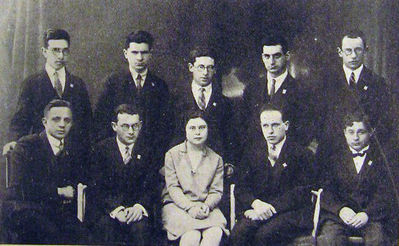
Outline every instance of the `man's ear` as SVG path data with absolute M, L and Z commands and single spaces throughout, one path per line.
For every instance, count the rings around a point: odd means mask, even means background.
M 290 58 L 290 51 L 287 51 L 285 54 L 287 60 L 291 59 Z
M 116 132 L 117 128 L 117 123 L 115 122 L 111 122 L 111 126 L 114 131 Z
M 288 120 L 284 122 L 286 132 L 287 131 L 288 131 L 290 123 Z
M 47 123 L 47 120 L 44 116 L 42 119 L 42 123 L 44 127 L 45 127 Z
M 190 72 L 194 72 L 194 65 L 190 63 L 188 63 L 188 67 Z
M 47 58 L 47 51 L 48 51 L 45 47 L 41 47 L 41 51 L 43 56 L 46 58 Z
M 370 131 L 370 136 L 371 138 L 374 134 L 376 130 L 376 128 L 371 128 Z
M 123 53 L 125 58 L 127 59 L 127 50 L 125 49 L 123 49 Z
M 337 47 L 337 52 L 340 58 L 341 57 L 343 56 L 343 52 L 341 48 L 339 47 Z

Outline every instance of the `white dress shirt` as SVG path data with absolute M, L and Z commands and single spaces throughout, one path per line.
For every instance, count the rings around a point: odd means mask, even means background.
M 359 174 L 366 158 L 367 154 L 366 152 L 363 156 L 357 156 L 353 158 L 353 162 L 354 161 L 357 173 L 358 174 Z M 369 146 L 364 147 L 361 151 L 357 151 L 350 147 L 349 147 L 351 152 L 354 154 L 359 153 L 363 153 L 369 149 Z
M 363 63 L 360 67 L 354 70 L 352 70 L 348 68 L 344 65 L 343 64 L 343 68 L 348 85 L 349 85 L 349 82 L 352 71 L 353 72 L 355 76 L 355 83 L 357 84 L 358 81 L 363 68 Z
M 131 158 L 132 150 L 134 146 L 134 143 L 129 145 L 126 145 L 121 142 L 118 138 L 117 136 L 116 139 L 119 151 L 120 152 L 124 162 L 127 158 Z M 126 152 L 126 147 L 130 148 L 129 149 L 127 153 Z
M 284 137 L 284 139 L 278 143 L 274 145 L 274 149 L 273 150 L 273 145 L 267 142 L 268 147 L 268 151 L 269 155 L 272 155 L 276 157 L 276 160 L 274 160 L 268 156 L 268 158 L 273 168 L 274 166 L 276 161 L 279 157 L 281 150 L 286 140 L 286 137 Z
M 66 77 L 66 72 L 65 67 L 63 67 L 60 69 L 56 71 L 56 70 L 46 63 L 45 68 L 46 71 L 51 81 L 53 88 L 55 88 L 55 80 L 56 82 L 55 72 L 57 72 L 58 76 L 58 78 L 62 86 L 62 90 L 63 92 L 65 91 Z
M 275 78 L 272 77 L 270 73 L 268 71 L 267 76 L 267 81 L 268 95 L 272 94 L 271 93 L 272 86 L 272 82 L 273 78 L 276 82 L 275 85 L 275 90 L 273 94 L 275 94 L 279 89 L 282 85 L 284 81 L 288 75 L 288 71 L 286 69 L 284 73 L 283 73 L 279 76 Z
M 136 87 L 137 87 L 138 83 L 137 78 L 137 76 L 140 74 L 138 73 L 133 69 L 132 69 L 129 67 L 130 72 L 135 83 Z M 140 73 L 141 77 L 141 88 L 145 87 L 144 86 L 145 81 L 148 71 L 148 70 L 147 68 L 144 72 Z
M 65 145 L 64 144 L 64 139 L 62 139 L 60 140 L 55 138 L 46 132 L 47 138 L 50 144 L 52 150 L 55 156 L 56 155 L 63 149 L 61 149 L 60 148 L 60 143 L 62 143 L 61 146 L 63 146 L 62 148 L 64 148 Z
M 212 90 L 212 84 L 211 82 L 208 86 L 202 87 L 198 85 L 198 84 L 193 81 L 191 86 L 193 95 L 198 106 L 199 106 L 199 97 L 201 89 L 202 88 L 206 89 L 205 90 L 204 92 L 205 100 L 205 107 L 206 109 L 209 102 L 211 96 Z

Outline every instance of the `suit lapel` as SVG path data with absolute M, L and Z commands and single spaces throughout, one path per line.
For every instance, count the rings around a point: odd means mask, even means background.
M 52 175 L 52 169 L 55 168 L 56 164 L 56 157 L 53 152 L 46 134 L 44 130 L 40 133 L 40 137 L 42 141 L 44 149 L 43 147 L 44 154 L 43 152 L 44 157 L 44 160 L 49 160 L 49 163 L 42 163 L 47 166 L 46 167 L 48 175 L 48 177 L 51 177 Z
M 43 69 L 42 74 L 42 80 L 43 82 L 38 86 L 41 86 L 43 91 L 43 96 L 45 95 L 46 97 L 50 96 L 52 98 L 58 98 L 58 95 L 52 84 L 50 79 L 45 69 L 44 71 Z

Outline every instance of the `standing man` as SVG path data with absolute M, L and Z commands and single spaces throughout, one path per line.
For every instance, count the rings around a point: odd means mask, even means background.
M 180 143 L 185 140 L 184 114 L 190 110 L 202 111 L 207 119 L 209 132 L 207 145 L 211 148 L 223 158 L 224 162 L 232 164 L 236 163 L 239 157 L 240 149 L 240 144 L 237 133 L 236 128 L 234 124 L 232 107 L 230 101 L 222 93 L 222 88 L 214 79 L 216 72 L 216 64 L 215 55 L 210 48 L 202 46 L 196 46 L 190 51 L 189 58 L 188 69 L 192 75 L 192 80 L 183 92 L 179 96 L 177 101 L 176 110 L 177 125 L 175 133 L 175 144 Z
M 53 99 L 60 99 L 65 100 L 71 103 L 71 107 L 74 114 L 74 126 L 72 127 L 70 137 L 79 144 L 83 144 L 89 148 L 90 138 L 90 130 L 92 119 L 91 105 L 86 87 L 82 80 L 68 72 L 65 67 L 68 61 L 70 54 L 70 36 L 65 30 L 59 29 L 49 29 L 44 33 L 43 42 L 42 53 L 46 60 L 45 70 L 28 78 L 22 84 L 22 88 L 17 105 L 17 109 L 11 121 L 10 128 L 10 138 L 13 140 L 4 146 L 3 150 L 3 154 L 14 148 L 17 140 L 21 137 L 33 133 L 40 133 L 43 129 L 42 120 L 41 120 L 44 107 Z
M 142 110 L 143 133 L 154 148 L 155 154 L 158 159 L 157 161 L 160 167 L 163 162 L 163 157 L 167 149 L 169 140 L 172 132 L 173 125 L 169 110 L 169 93 L 167 84 L 162 80 L 149 71 L 148 67 L 151 57 L 153 42 L 153 38 L 151 34 L 145 31 L 140 30 L 131 33 L 127 36 L 123 52 L 125 57 L 129 64 L 128 71 L 121 72 L 113 74 L 106 79 L 105 88 L 99 99 L 94 115 L 96 125 L 95 128 L 97 135 L 97 140 L 104 139 L 113 135 L 112 129 L 108 127 L 112 119 L 113 111 L 119 104 L 133 104 L 138 106 Z
M 17 208 L 7 216 L 7 221 L 4 225 L 13 233 L 17 235 L 16 243 L 50 244 L 59 243 L 64 244 L 83 243 L 79 240 L 84 238 L 86 233 L 82 231 L 82 226 L 77 218 L 77 184 L 83 180 L 82 155 L 81 146 L 70 141 L 69 134 L 73 124 L 73 117 L 71 103 L 57 99 L 51 101 L 44 109 L 44 115 L 42 122 L 45 130 L 40 133 L 27 136 L 20 139 L 11 154 L 11 161 L 12 173 L 9 194 L 17 203 Z
M 93 204 L 98 213 L 94 220 L 96 231 L 96 236 L 100 241 L 97 243 L 127 243 L 128 245 L 145 246 L 151 244 L 149 240 L 151 235 L 149 219 L 152 215 L 151 211 L 153 202 L 158 200 L 152 200 L 153 192 L 157 186 L 154 182 L 157 169 L 152 166 L 151 157 L 152 150 L 151 146 L 146 144 L 145 138 L 142 134 L 143 123 L 137 109 L 133 105 L 122 104 L 115 109 L 110 127 L 115 132 L 113 137 L 108 138 L 100 142 L 95 148 L 92 157 L 92 162 L 93 168 L 91 172 L 94 182 L 92 187 L 95 193 Z
M 289 122 L 281 109 L 272 105 L 264 105 L 260 111 L 260 122 L 258 126 L 263 134 L 263 139 L 253 139 L 244 154 L 240 168 L 236 192 L 238 212 L 238 221 L 232 232 L 231 239 L 231 245 L 285 245 L 297 236 L 307 232 L 312 226 L 312 216 L 311 189 L 313 181 L 313 156 L 311 151 L 302 146 L 295 143 L 287 133 L 289 126 Z
M 313 108 L 310 90 L 306 88 L 291 76 L 288 72 L 288 64 L 290 56 L 287 42 L 284 37 L 277 35 L 272 35 L 265 37 L 262 41 L 262 60 L 267 72 L 266 79 L 263 77 L 257 82 L 250 85 L 248 89 L 244 92 L 244 103 L 246 104 L 247 110 L 252 116 L 247 118 L 246 129 L 257 129 L 258 113 L 262 105 L 266 103 L 271 103 L 280 107 L 286 112 L 287 119 L 291 122 L 291 126 L 289 132 L 290 137 L 295 139 L 295 141 L 306 146 L 312 141 L 314 131 L 309 131 L 313 123 L 312 122 L 314 118 L 311 114 Z

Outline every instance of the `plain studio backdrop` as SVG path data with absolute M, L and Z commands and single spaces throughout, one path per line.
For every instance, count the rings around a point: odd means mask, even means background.
M 273 31 L 285 32 L 291 45 L 292 55 L 291 72 L 298 77 L 304 77 L 316 87 L 319 83 L 324 70 L 333 64 L 340 64 L 336 49 L 339 39 L 338 34 L 343 28 L 358 27 L 366 34 L 369 50 L 366 56 L 365 64 L 375 72 L 385 77 L 390 86 L 397 92 L 399 53 L 399 33 L 396 29 L 399 25 L 399 2 L 392 0 L 355 0 L 331 0 L 327 1 L 313 0 L 270 0 L 266 1 L 244 0 L 71 0 L 0 0 L 0 147 L 9 141 L 7 133 L 10 119 L 14 112 L 22 80 L 44 68 L 44 61 L 40 49 L 42 45 L 42 33 L 49 28 L 61 28 L 67 30 L 71 37 L 71 52 L 68 70 L 82 78 L 86 82 L 92 104 L 95 105 L 104 83 L 106 76 L 113 72 L 128 67 L 122 52 L 126 35 L 136 29 L 146 30 L 153 34 L 155 40 L 151 69 L 168 83 L 171 92 L 175 94 L 184 86 L 190 82 L 186 59 L 187 53 L 194 44 L 209 44 L 216 48 L 218 56 L 218 84 L 223 82 L 224 94 L 238 98 L 245 85 L 264 71 L 259 43 L 263 34 Z M 2 158 L 0 173 L 0 203 L 4 187 L 4 158 Z

